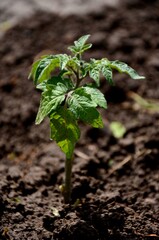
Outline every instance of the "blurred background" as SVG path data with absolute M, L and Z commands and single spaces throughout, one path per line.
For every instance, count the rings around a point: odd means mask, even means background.
M 0 5 L 0 18 L 1 28 L 3 28 L 3 24 L 9 23 L 7 24 L 10 25 L 14 24 L 25 17 L 28 17 L 35 13 L 35 12 L 40 10 L 44 11 L 57 13 L 63 15 L 75 13 L 76 14 L 85 14 L 92 11 L 97 11 L 101 9 L 104 5 L 109 5 L 114 6 L 120 1 L 118 0 L 101 0 L 97 1 L 93 0 L 89 0 L 85 1 L 81 0 L 44 0 L 46 1 L 40 0 L 15 0 L 13 4 L 13 0 L 1 0 Z

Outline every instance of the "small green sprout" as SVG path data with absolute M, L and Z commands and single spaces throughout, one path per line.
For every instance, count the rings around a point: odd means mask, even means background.
M 122 138 L 126 132 L 126 130 L 125 126 L 121 123 L 117 121 L 114 121 L 110 123 L 110 129 L 112 133 L 112 135 L 116 138 Z
M 29 77 L 33 79 L 36 88 L 42 91 L 40 104 L 36 119 L 36 124 L 40 124 L 45 117 L 49 117 L 50 121 L 51 135 L 51 139 L 55 140 L 58 146 L 59 146 L 66 156 L 65 167 L 65 179 L 64 184 L 61 189 L 63 194 L 65 203 L 69 203 L 71 199 L 71 190 L 72 192 L 71 181 L 72 165 L 75 146 L 80 137 L 80 131 L 78 123 L 79 120 L 96 128 L 102 128 L 103 126 L 102 118 L 97 109 L 98 106 L 107 109 L 107 103 L 103 93 L 98 88 L 100 85 L 100 75 L 102 74 L 108 82 L 109 84 L 113 84 L 112 73 L 113 68 L 119 72 L 128 74 L 132 79 L 144 79 L 144 77 L 138 75 L 136 71 L 123 62 L 117 60 L 115 61 L 110 61 L 106 58 L 98 60 L 96 59 L 92 59 L 88 62 L 82 59 L 82 54 L 87 50 L 91 48 L 92 44 L 86 43 L 90 35 L 85 35 L 74 42 L 74 45 L 67 48 L 71 51 L 71 55 L 64 54 L 50 55 L 46 55 L 44 56 L 33 64 Z M 87 77 L 93 79 L 92 83 L 83 83 L 83 80 Z

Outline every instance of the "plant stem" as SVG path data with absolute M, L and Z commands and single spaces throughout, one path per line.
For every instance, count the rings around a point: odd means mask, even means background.
M 71 195 L 72 187 L 71 180 L 72 170 L 73 154 L 72 157 L 68 159 L 69 158 L 66 158 L 65 165 L 65 177 L 64 190 L 63 194 L 65 203 L 69 203 L 71 199 Z

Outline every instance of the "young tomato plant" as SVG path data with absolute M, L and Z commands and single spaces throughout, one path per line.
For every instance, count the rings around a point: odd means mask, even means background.
M 112 70 L 114 69 L 122 73 L 127 73 L 132 79 L 143 79 L 144 77 L 138 75 L 136 71 L 123 62 L 117 60 L 115 61 L 110 61 L 106 58 L 100 59 L 101 60 L 92 59 L 88 62 L 84 61 L 82 57 L 83 53 L 90 48 L 91 48 L 92 44 L 86 43 L 90 35 L 85 35 L 74 42 L 74 45 L 69 47 L 71 55 L 64 54 L 48 55 L 42 57 L 32 65 L 30 76 L 33 80 L 36 87 L 42 91 L 40 104 L 36 119 L 36 124 L 40 124 L 45 117 L 49 117 L 50 121 L 51 135 L 51 139 L 55 140 L 58 145 L 65 154 L 66 155 L 65 168 L 65 178 L 63 188 L 63 194 L 65 203 L 69 203 L 71 198 L 71 178 L 73 155 L 75 146 L 80 137 L 80 130 L 77 122 L 80 120 L 96 128 L 102 128 L 103 124 L 101 116 L 97 109 L 98 106 L 106 109 L 107 105 L 105 97 L 98 89 L 100 82 L 100 77 L 101 73 L 105 77 L 109 84 L 113 84 L 112 75 Z M 82 80 L 89 76 L 94 82 L 82 84 Z

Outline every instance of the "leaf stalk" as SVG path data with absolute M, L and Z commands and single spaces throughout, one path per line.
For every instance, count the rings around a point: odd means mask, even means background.
M 72 154 L 72 157 L 70 158 L 66 158 L 65 165 L 65 178 L 63 195 L 64 197 L 64 202 L 66 203 L 70 203 L 71 198 L 72 186 L 71 180 L 72 172 L 72 163 L 74 158 Z

